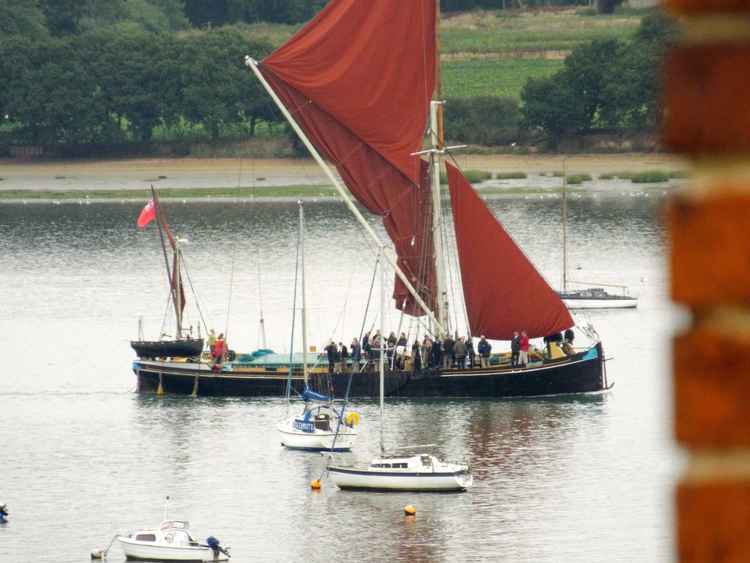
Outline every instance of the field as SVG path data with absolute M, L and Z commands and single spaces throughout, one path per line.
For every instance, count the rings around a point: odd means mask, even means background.
M 442 66 L 443 92 L 444 97 L 507 96 L 518 98 L 523 86 L 530 77 L 548 77 L 562 67 L 564 58 L 577 45 L 597 39 L 612 38 L 625 40 L 632 36 L 645 12 L 636 11 L 607 16 L 585 15 L 580 8 L 520 11 L 476 11 L 454 15 L 443 15 L 440 30 L 440 47 Z M 265 24 L 248 25 L 248 33 L 255 38 L 265 38 L 277 47 L 296 31 L 296 26 Z
M 485 96 L 504 96 L 518 98 L 523 87 L 528 79 L 532 77 L 545 77 L 552 74 L 563 66 L 563 62 L 559 60 L 529 59 L 509 59 L 505 60 L 479 59 L 462 60 L 445 62 L 442 66 L 443 96 L 447 98 Z
M 580 15 L 576 9 L 512 12 L 506 15 L 501 12 L 472 12 L 445 18 L 441 24 L 440 41 L 441 53 L 448 56 L 469 53 L 496 54 L 506 57 L 515 56 L 522 57 L 547 51 L 549 56 L 562 56 L 581 43 L 604 38 L 629 39 L 638 27 L 642 14 L 637 12 L 633 14 L 608 16 Z

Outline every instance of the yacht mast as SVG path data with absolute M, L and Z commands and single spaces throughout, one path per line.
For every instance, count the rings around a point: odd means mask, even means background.
M 176 325 L 176 339 L 178 340 L 182 338 L 182 313 L 183 307 L 181 285 L 181 256 L 180 241 L 179 237 L 175 237 L 175 246 L 174 251 L 175 255 L 174 280 L 174 293 L 175 303 Z
M 381 267 L 381 295 L 380 328 L 379 374 L 380 415 L 380 448 L 381 456 L 384 452 L 384 381 L 385 359 L 385 344 L 386 340 L 385 335 L 385 320 L 386 298 L 386 280 L 385 267 Z M 381 250 L 381 254 L 384 253 L 384 246 Z
M 302 202 L 299 200 L 299 218 L 300 240 L 301 268 L 301 281 L 302 303 L 302 335 L 303 357 L 303 374 L 305 389 L 308 383 L 308 370 L 306 358 L 307 352 L 307 319 L 306 296 L 305 269 L 305 254 L 304 249 L 305 231 L 304 214 Z
M 562 280 L 562 292 L 567 292 L 567 196 L 566 198 L 567 190 L 567 186 L 566 163 L 564 158 L 563 161 L 563 171 L 562 200 L 562 245 L 563 257 Z
M 443 219 L 442 215 L 440 174 L 441 166 L 441 156 L 445 149 L 442 91 L 440 74 L 439 41 L 440 1 L 436 0 L 436 57 L 435 88 L 430 106 L 430 138 L 432 146 L 430 153 L 430 162 L 432 185 L 432 233 L 436 278 L 436 294 L 435 313 L 441 326 L 436 332 L 441 337 L 450 332 L 448 310 L 448 298 L 444 250 L 442 240 Z

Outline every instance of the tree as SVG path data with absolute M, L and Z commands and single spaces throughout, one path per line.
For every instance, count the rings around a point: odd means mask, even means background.
M 489 96 L 464 99 L 451 99 L 446 102 L 446 131 L 450 138 L 458 142 L 486 145 L 498 145 L 507 144 L 517 139 L 521 117 L 518 103 L 515 99 Z
M 3 0 L 0 4 L 0 36 L 7 35 L 23 35 L 29 37 L 44 37 L 47 33 L 45 15 L 41 9 L 38 0 Z

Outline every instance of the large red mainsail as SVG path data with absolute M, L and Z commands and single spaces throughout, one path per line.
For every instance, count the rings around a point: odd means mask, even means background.
M 567 309 L 559 297 L 529 261 L 458 169 L 450 164 L 446 163 L 465 300 L 472 334 L 478 335 L 482 334 L 492 339 L 510 340 L 514 331 L 525 330 L 531 338 L 549 335 L 572 327 L 574 323 Z
M 286 43 L 262 62 L 260 71 L 321 155 L 335 165 L 342 179 L 359 202 L 371 212 L 382 216 L 385 227 L 396 248 L 400 266 L 428 305 L 433 306 L 435 297 L 429 181 L 426 163 L 412 154 L 422 148 L 429 105 L 435 83 L 436 38 L 435 34 L 436 2 L 432 0 L 333 0 L 307 25 Z M 397 307 L 415 315 L 424 314 L 397 277 L 394 292 Z

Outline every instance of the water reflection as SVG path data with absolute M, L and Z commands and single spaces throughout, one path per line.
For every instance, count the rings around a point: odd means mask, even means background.
M 128 339 L 134 336 L 139 312 L 152 334 L 160 330 L 167 294 L 158 240 L 153 231 L 138 232 L 134 223 L 141 204 L 41 205 L 0 205 L 0 346 L 14 357 L 33 347 L 33 355 L 0 380 L 0 442 L 5 452 L 0 500 L 12 506 L 10 526 L 0 529 L 0 561 L 81 562 L 115 532 L 159 523 L 164 495 L 172 496 L 172 515 L 189 519 L 202 538 L 212 532 L 234 548 L 234 561 L 425 560 L 504 559 L 520 561 L 665 561 L 671 556 L 669 488 L 675 460 L 665 413 L 669 392 L 664 352 L 672 321 L 664 297 L 663 244 L 655 197 L 573 198 L 570 207 L 570 258 L 577 276 L 627 283 L 641 291 L 638 311 L 590 315 L 604 340 L 615 390 L 606 396 L 510 401 L 387 401 L 384 432 L 389 447 L 428 442 L 447 458 L 470 457 L 476 477 L 474 490 L 465 495 L 351 494 L 325 483 L 321 493 L 311 493 L 308 483 L 322 474 L 324 458 L 283 450 L 273 428 L 288 412 L 283 400 L 137 396 Z M 280 352 L 288 351 L 297 209 L 296 203 L 169 203 L 167 210 L 175 230 L 192 241 L 185 249 L 193 283 L 209 326 L 227 332 L 233 348 L 250 349 L 259 345 L 258 312 L 262 297 L 269 344 Z M 340 203 L 307 203 L 311 342 L 349 339 L 360 330 L 372 272 L 370 249 L 350 215 Z M 492 210 L 551 282 L 561 277 L 559 198 L 515 198 L 490 201 Z M 363 415 L 362 433 L 350 458 L 367 460 L 378 451 L 380 421 L 377 403 L 362 400 L 354 405 Z M 417 505 L 417 518 L 406 521 L 401 508 L 408 503 Z M 191 311 L 188 324 L 197 324 L 197 312 Z M 61 512 L 72 525 L 60 526 Z

